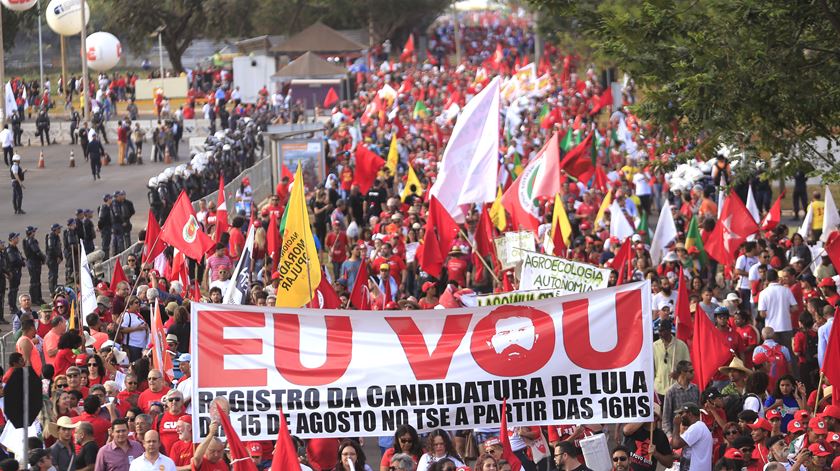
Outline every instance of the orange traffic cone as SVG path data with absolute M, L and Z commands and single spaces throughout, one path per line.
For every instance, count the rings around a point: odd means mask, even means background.
M 37 166 L 37 168 L 41 169 L 45 168 L 45 164 L 44 153 L 42 152 L 39 153 L 39 158 Z
M 69 167 L 74 169 L 75 165 L 74 151 L 71 151 L 70 154 Z

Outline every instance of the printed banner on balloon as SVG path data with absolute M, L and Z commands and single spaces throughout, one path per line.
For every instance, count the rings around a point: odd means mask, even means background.
M 392 435 L 398 426 L 409 423 L 422 433 L 439 427 L 449 430 L 499 426 L 502 400 L 507 398 L 510 425 L 533 425 L 553 423 L 598 424 L 652 421 L 653 373 L 650 284 L 646 281 L 598 291 L 513 305 L 422 311 L 370 311 L 318 310 L 193 303 L 191 315 L 191 350 L 193 354 L 193 441 L 208 434 L 214 398 L 221 396 L 230 401 L 231 421 L 244 441 L 274 439 L 278 434 L 281 405 L 291 433 L 301 438 Z
M 532 252 L 523 252 L 524 258 L 521 275 L 520 288 L 524 290 L 544 290 L 549 289 L 561 293 L 583 293 L 607 287 L 611 270 L 597 267 L 593 265 L 573 261 L 558 257 Z

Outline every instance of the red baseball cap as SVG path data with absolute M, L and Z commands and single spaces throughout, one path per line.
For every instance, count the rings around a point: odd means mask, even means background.
M 828 434 L 826 439 L 827 443 L 840 443 L 840 433 L 834 433 L 834 432 Z
M 752 424 L 748 424 L 748 426 L 751 430 L 762 429 L 772 433 L 773 428 L 769 421 L 765 419 L 761 418 L 757 418 Z
M 258 442 L 250 442 L 248 445 L 248 450 L 251 456 L 262 456 L 262 447 L 260 443 Z
M 765 418 L 768 420 L 780 419 L 783 417 L 779 408 L 775 408 L 773 409 L 768 409 L 765 414 Z
M 814 456 L 823 457 L 831 455 L 831 454 L 822 443 L 814 443 L 807 448 Z
M 813 432 L 819 435 L 823 435 L 828 433 L 825 422 L 821 418 L 817 417 L 812 417 L 808 424 L 808 428 Z
M 826 406 L 822 413 L 822 417 L 831 417 L 835 419 L 840 420 L 840 406 L 835 405 L 831 404 L 833 405 Z
M 792 433 L 801 432 L 805 430 L 805 426 L 804 426 L 803 422 L 802 422 L 798 420 L 794 420 L 790 422 L 789 422 L 787 427 L 788 433 Z
M 728 448 L 725 453 L 724 458 L 729 459 L 741 460 L 745 459 L 743 454 L 739 449 L 735 448 Z
M 178 421 L 192 424 L 192 419 L 191 415 L 187 414 L 183 415 L 178 418 Z
M 819 282 L 818 287 L 836 287 L 836 283 L 834 281 L 831 277 L 828 277 L 824 278 Z
M 807 421 L 810 417 L 808 410 L 804 409 L 799 409 L 795 411 L 794 410 L 793 417 L 797 420 L 803 422 Z

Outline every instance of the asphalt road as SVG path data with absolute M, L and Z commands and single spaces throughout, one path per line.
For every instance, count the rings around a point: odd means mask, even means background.
M 57 223 L 64 226 L 69 218 L 74 217 L 77 208 L 92 209 L 95 214 L 104 194 L 122 190 L 128 193 L 126 197 L 134 203 L 136 214 L 132 219 L 133 231 L 132 241 L 136 241 L 138 231 L 144 229 L 149 208 L 146 185 L 149 178 L 158 174 L 167 166 L 162 163 L 150 163 L 144 158 L 145 165 L 120 166 L 113 163 L 101 169 L 102 180 L 93 180 L 89 164 L 83 158 L 80 147 L 63 144 L 44 146 L 25 146 L 15 149 L 22 157 L 22 166 L 28 170 L 25 177 L 22 208 L 27 214 L 15 216 L 11 201 L 12 192 L 8 168 L 0 182 L 0 237 L 7 242 L 9 232 L 20 232 L 23 240 L 26 226 L 34 226 L 38 228 L 36 236 L 44 251 L 44 239 L 52 224 Z M 24 267 L 20 293 L 28 292 L 29 282 L 27 271 Z M 47 270 L 45 265 L 42 270 L 43 297 L 47 299 Z M 112 138 L 111 144 L 105 145 L 106 150 L 116 161 L 117 147 Z M 44 169 L 36 168 L 40 151 L 44 152 L 46 165 Z M 69 155 L 72 150 L 75 154 L 76 166 L 69 169 Z M 64 283 L 64 268 L 61 264 L 59 282 Z M 5 307 L 8 316 L 8 302 Z M 182 163 L 187 156 L 182 155 Z M 97 249 L 100 241 L 97 236 Z M 186 153 L 182 145 L 182 154 Z M 22 252 L 22 244 L 18 244 Z

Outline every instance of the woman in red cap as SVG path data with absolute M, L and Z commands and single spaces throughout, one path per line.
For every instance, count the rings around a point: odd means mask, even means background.
M 418 300 L 418 304 L 420 305 L 421 309 L 433 309 L 438 303 L 438 298 L 436 294 L 437 290 L 435 283 L 430 281 L 427 281 L 423 283 L 421 290 L 425 295 Z

